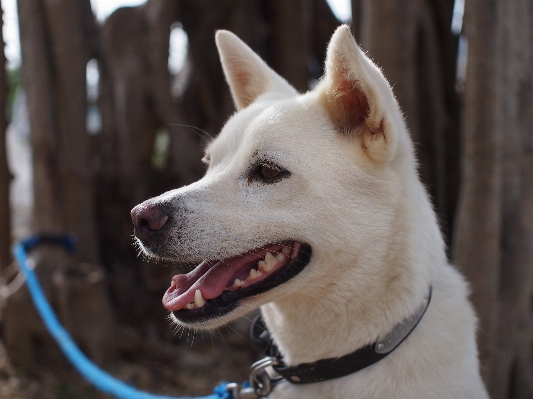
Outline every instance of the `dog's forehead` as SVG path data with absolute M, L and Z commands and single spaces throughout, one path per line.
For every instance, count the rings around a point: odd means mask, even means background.
M 316 111 L 302 96 L 282 101 L 274 101 L 255 104 L 235 114 L 226 124 L 219 135 L 211 144 L 206 151 L 213 157 L 218 158 L 233 154 L 238 150 L 251 151 L 266 149 L 280 145 L 286 146 L 304 139 L 311 139 L 312 131 L 316 131 L 317 124 L 324 124 L 324 119 L 321 119 Z

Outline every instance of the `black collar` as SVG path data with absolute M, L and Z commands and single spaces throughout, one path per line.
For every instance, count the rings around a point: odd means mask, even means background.
M 252 341 L 263 346 L 270 357 L 276 358 L 278 364 L 273 366 L 274 370 L 286 380 L 295 384 L 304 384 L 340 378 L 364 369 L 376 363 L 394 351 L 410 334 L 416 327 L 428 308 L 432 293 L 432 287 L 430 287 L 428 295 L 419 309 L 413 314 L 395 326 L 386 336 L 371 344 L 339 358 L 332 358 L 322 359 L 315 362 L 301 364 L 294 366 L 288 366 L 284 364 L 281 354 L 272 339 L 260 314 L 253 321 L 250 333 Z

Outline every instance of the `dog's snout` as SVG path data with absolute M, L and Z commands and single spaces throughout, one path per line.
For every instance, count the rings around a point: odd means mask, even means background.
M 144 240 L 151 236 L 155 232 L 161 230 L 166 224 L 170 216 L 160 207 L 162 206 L 141 204 L 134 207 L 131 211 L 131 215 L 135 230 L 135 234 L 141 239 Z

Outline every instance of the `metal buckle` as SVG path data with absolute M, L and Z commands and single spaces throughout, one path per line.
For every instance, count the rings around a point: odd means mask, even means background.
M 232 393 L 234 399 L 254 399 L 266 397 L 270 394 L 274 386 L 274 383 L 280 380 L 282 378 L 271 378 L 266 370 L 269 367 L 277 365 L 278 363 L 277 359 L 272 357 L 266 357 L 256 362 L 251 366 L 249 382 L 250 386 L 244 388 L 241 384 L 231 383 L 226 386 L 226 391 Z

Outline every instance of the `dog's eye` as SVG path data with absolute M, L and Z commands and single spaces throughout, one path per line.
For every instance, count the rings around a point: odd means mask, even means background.
M 277 181 L 290 174 L 289 172 L 281 168 L 271 164 L 267 163 L 258 164 L 254 170 L 254 175 L 260 180 L 267 183 L 272 183 Z
M 260 177 L 266 180 L 270 180 L 275 178 L 279 176 L 281 172 L 279 169 L 271 165 L 265 164 L 260 164 L 258 170 L 258 174 L 259 172 Z

